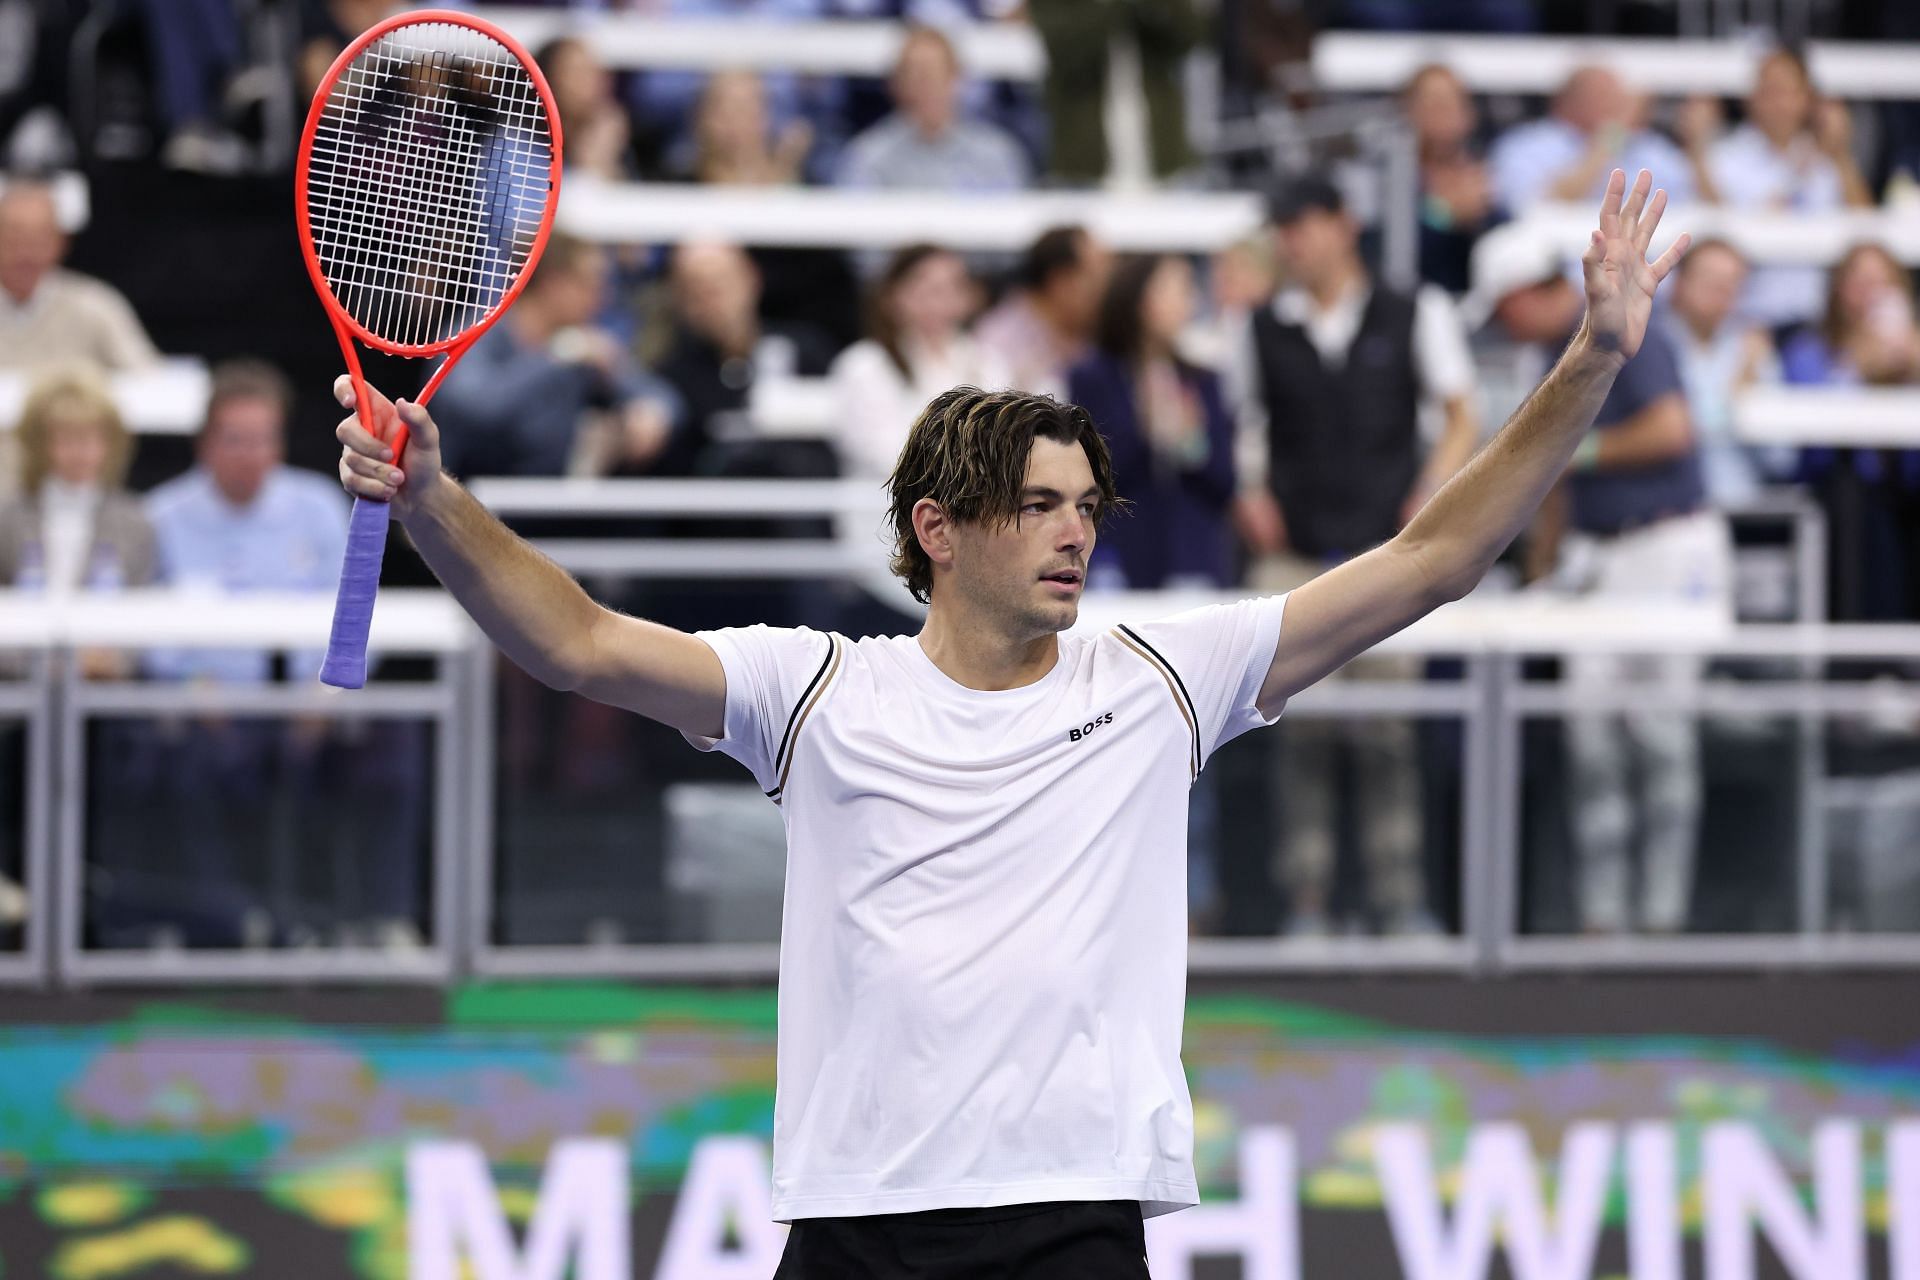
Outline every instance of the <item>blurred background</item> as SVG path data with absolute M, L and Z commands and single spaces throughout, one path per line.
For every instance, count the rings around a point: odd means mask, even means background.
M 1194 788 L 1188 852 L 1192 1007 L 1187 1040 L 1208 1206 L 1152 1224 L 1156 1276 L 1920 1277 L 1920 564 L 1920 7 L 1850 0 L 583 0 L 468 8 L 533 50 L 559 100 L 568 160 L 555 238 L 519 301 L 433 401 L 452 471 L 605 603 L 686 629 L 766 622 L 870 635 L 916 632 L 921 612 L 887 569 L 882 483 L 920 405 L 957 382 L 1053 393 L 1090 408 L 1137 510 L 1102 532 L 1081 617 L 1089 628 L 1293 585 L 1391 536 L 1535 387 L 1580 319 L 1579 255 L 1609 170 L 1648 168 L 1674 201 L 1659 236 L 1695 235 L 1580 464 L 1482 588 L 1293 702 L 1281 726 L 1226 747 Z M 341 359 L 303 268 L 292 221 L 297 130 L 331 59 L 398 6 L 381 0 L 0 0 L 0 1268 L 21 1276 L 728 1277 L 772 1274 L 764 1182 L 783 862 L 781 821 L 742 771 L 658 726 L 542 687 L 496 655 L 393 533 L 365 693 L 331 695 L 314 682 L 346 529 L 329 388 Z M 391 396 L 417 393 L 427 365 L 370 357 L 367 376 Z

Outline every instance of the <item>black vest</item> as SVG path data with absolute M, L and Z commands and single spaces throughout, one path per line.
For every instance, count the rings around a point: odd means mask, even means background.
M 1413 348 L 1414 297 L 1375 285 L 1343 366 L 1327 369 L 1302 326 L 1282 322 L 1265 306 L 1254 313 L 1253 335 L 1268 418 L 1269 483 L 1283 511 L 1291 546 L 1305 556 L 1343 558 L 1361 553 L 1397 534 L 1399 510 L 1415 482 L 1419 468 L 1418 381 Z

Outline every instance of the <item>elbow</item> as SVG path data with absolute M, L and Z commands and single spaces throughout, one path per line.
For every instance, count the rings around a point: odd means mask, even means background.
M 1404 532 L 1400 537 L 1407 542 L 1404 551 L 1413 564 L 1421 615 L 1463 598 L 1476 588 L 1484 578 L 1498 554 L 1435 540 L 1407 540 Z

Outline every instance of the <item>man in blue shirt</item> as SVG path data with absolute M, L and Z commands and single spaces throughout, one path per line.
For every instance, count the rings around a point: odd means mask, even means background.
M 1559 541 L 1554 577 L 1566 589 L 1641 609 L 1708 606 L 1731 616 L 1731 546 L 1724 518 L 1709 507 L 1693 425 L 1670 335 L 1655 325 L 1639 353 L 1625 364 L 1575 455 L 1566 478 L 1566 531 Z M 1581 925 L 1589 933 L 1678 932 L 1687 926 L 1701 799 L 1698 729 L 1688 713 L 1639 708 L 1622 714 L 1575 714 L 1568 721 Z M 1506 338 L 1556 352 L 1581 321 L 1582 296 L 1550 249 L 1531 241 L 1495 232 L 1475 248 L 1475 291 Z M 1697 657 L 1597 654 L 1568 655 L 1564 673 L 1575 695 L 1634 687 L 1667 691 L 1670 697 L 1649 694 L 1645 707 L 1684 700 L 1701 675 Z M 1637 895 L 1630 852 L 1637 831 L 1641 854 Z
M 293 904 L 291 891 L 270 895 L 261 864 L 274 857 L 305 866 L 297 851 L 311 839 L 353 864 L 337 865 L 321 920 L 355 919 L 385 941 L 400 942 L 410 935 L 424 827 L 424 740 L 416 724 L 355 725 L 350 743 L 322 722 L 212 717 L 161 730 L 171 818 L 164 836 L 178 845 L 171 869 L 186 873 L 150 906 L 195 946 L 267 941 L 293 921 L 276 913 Z M 178 590 L 237 595 L 272 592 L 332 593 L 346 545 L 348 510 L 337 487 L 322 477 L 284 465 L 284 430 L 292 393 L 284 376 L 264 362 L 245 360 L 217 367 L 192 470 L 149 494 L 147 509 L 157 542 L 160 577 Z M 255 685 L 273 679 L 274 654 L 257 648 L 150 652 L 144 665 L 154 677 Z M 332 790 L 357 796 L 356 813 L 332 814 L 319 824 L 273 820 L 291 796 L 295 808 Z M 314 651 L 287 655 L 287 680 L 312 682 L 324 655 Z
M 1599 198 L 1612 168 L 1624 166 L 1628 173 L 1643 167 L 1662 174 L 1672 203 L 1681 205 L 1696 198 L 1689 165 L 1682 150 L 1663 136 L 1640 125 L 1642 100 L 1625 86 L 1614 72 L 1602 66 L 1578 69 L 1554 97 L 1548 117 L 1514 127 L 1502 135 L 1489 151 L 1489 166 L 1496 204 L 1517 216 L 1538 201 L 1585 201 Z
M 962 69 L 957 52 L 948 37 L 932 27 L 913 27 L 905 37 L 888 85 L 897 111 L 852 139 L 843 156 L 836 182 L 844 187 L 940 190 L 963 192 L 1001 192 L 1022 189 L 1030 182 L 1030 162 L 1018 142 L 1002 128 L 964 115 L 960 98 Z

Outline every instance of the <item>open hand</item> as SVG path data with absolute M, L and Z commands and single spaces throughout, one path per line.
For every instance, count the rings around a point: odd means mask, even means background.
M 1642 169 L 1623 203 L 1624 172 L 1615 168 L 1610 175 L 1600 211 L 1599 224 L 1582 259 L 1587 303 L 1586 326 L 1588 337 L 1599 350 L 1616 354 L 1623 363 L 1637 352 L 1644 338 L 1656 289 L 1685 253 L 1691 238 L 1683 233 L 1656 261 L 1648 262 L 1646 254 L 1667 202 L 1665 190 L 1651 191 L 1651 175 Z

